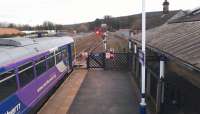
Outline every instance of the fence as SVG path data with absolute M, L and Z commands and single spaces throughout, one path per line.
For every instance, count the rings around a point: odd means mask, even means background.
M 112 57 L 106 58 L 106 53 L 90 53 L 87 60 L 87 67 L 88 69 L 95 68 L 104 68 L 106 70 L 118 70 L 116 69 L 124 70 L 128 70 L 131 66 L 131 60 L 132 60 L 131 58 L 132 54 L 130 53 L 114 53 L 113 52 Z

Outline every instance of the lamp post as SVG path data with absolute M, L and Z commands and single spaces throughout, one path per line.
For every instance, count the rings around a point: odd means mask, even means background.
M 140 110 L 140 114 L 146 114 L 146 109 L 145 94 L 145 79 L 146 67 L 145 69 L 146 65 L 146 48 L 145 50 L 146 46 L 146 19 L 145 4 L 145 0 L 142 0 L 142 52 L 144 57 L 143 58 L 142 71 L 141 75 L 142 74 L 141 89 L 141 95 Z

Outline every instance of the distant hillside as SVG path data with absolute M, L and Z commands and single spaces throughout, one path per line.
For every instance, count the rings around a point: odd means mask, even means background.
M 177 14 L 179 12 L 177 11 L 172 11 L 168 13 L 170 14 L 166 15 L 165 14 L 164 16 L 162 11 L 157 11 L 159 12 L 149 12 L 146 14 L 147 28 L 148 29 L 149 29 L 159 26 L 163 24 L 173 16 Z M 134 29 L 135 28 L 141 29 L 141 21 L 142 15 L 140 14 L 135 14 L 137 15 L 133 15 L 121 17 L 117 17 L 116 20 L 118 20 L 120 23 L 120 27 L 125 29 L 132 28 Z
M 76 30 L 81 32 L 92 31 L 93 31 L 95 27 L 99 27 L 102 23 L 107 23 L 110 27 L 112 29 L 139 29 L 140 31 L 141 27 L 141 14 L 136 14 L 134 15 L 125 16 L 119 17 L 111 17 L 108 19 L 107 20 L 103 19 L 96 19 L 95 21 L 91 22 L 83 23 L 72 25 L 65 25 L 64 28 L 70 30 Z M 159 26 L 163 24 L 173 16 L 179 12 L 177 11 L 170 11 L 168 15 L 163 15 L 163 11 L 159 11 L 157 12 L 148 12 L 146 16 L 147 18 L 147 29 L 150 29 Z

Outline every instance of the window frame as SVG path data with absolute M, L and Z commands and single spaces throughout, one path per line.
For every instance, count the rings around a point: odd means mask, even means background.
M 55 66 L 56 65 L 56 61 L 55 54 L 53 51 L 52 53 L 50 53 L 46 59 L 47 65 L 47 70 Z M 50 67 L 49 62 L 53 57 L 53 59 L 54 65 Z
M 35 73 L 35 69 L 34 71 L 35 67 L 34 69 L 35 66 L 33 61 L 28 61 L 30 62 L 27 62 L 17 67 L 18 71 L 17 73 L 18 75 L 20 88 L 24 87 L 25 86 L 29 83 L 34 80 L 36 76 Z M 31 80 L 31 81 L 30 81 L 24 85 L 23 83 L 22 85 L 22 80 L 20 78 L 21 76 L 20 75 L 30 69 L 31 69 L 32 69 L 32 71 L 33 75 L 32 73 L 33 76 Z M 24 66 L 29 64 L 30 64 L 32 64 L 27 67 L 22 69 L 19 68 Z
M 38 77 L 48 70 L 46 62 L 47 64 L 46 60 L 47 62 L 47 60 L 46 56 L 43 56 L 41 57 L 37 60 L 35 62 L 35 68 L 36 74 L 35 72 L 36 77 Z M 37 64 L 38 65 L 42 63 L 44 62 L 45 64 L 45 69 L 41 74 L 40 72 L 38 76 Z
M 10 88 L 12 89 L 7 92 L 6 91 L 6 95 L 2 95 L 1 94 L 0 102 L 4 101 L 6 99 L 10 96 L 17 92 L 19 88 L 18 87 L 17 73 L 15 68 L 13 68 L 0 74 L 1 75 L 5 74 L 6 73 L 11 71 L 13 73 L 7 76 L 5 76 L 5 78 L 0 79 L 0 85 L 3 84 L 7 82 L 5 81 L 9 82 L 7 81 L 11 80 L 15 82 L 11 84 L 14 84 L 11 86 L 10 85 L 7 87 L 10 87 Z M 8 89 L 8 88 L 1 88 L 1 86 L 0 86 L 0 88 L 1 90 Z M 2 86 L 2 87 L 6 87 L 4 86 Z M 15 87 L 13 88 L 11 88 L 11 87 Z M 5 84 L 7 85 L 9 84 Z M 4 93 L 5 94 L 5 91 Z
M 12 70 L 9 70 L 0 74 L 0 77 L 3 73 L 4 74 L 8 72 L 13 71 L 15 72 L 11 75 L 9 76 L 6 76 L 6 78 L 0 79 L 0 83 L 1 83 L 15 76 L 15 78 L 17 74 L 16 73 L 15 69 L 10 69 Z M 16 82 L 17 84 L 17 79 Z
M 62 50 L 57 50 L 55 54 L 55 56 L 56 64 L 60 63 L 63 59 L 62 54 Z M 58 55 L 60 55 L 60 58 L 58 58 Z

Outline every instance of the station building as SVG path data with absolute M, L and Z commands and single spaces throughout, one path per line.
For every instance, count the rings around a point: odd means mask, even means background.
M 151 110 L 156 113 L 165 114 L 200 114 L 200 98 L 199 100 L 200 92 L 200 9 L 196 9 L 190 12 L 178 11 L 177 14 L 173 16 L 162 25 L 151 29 L 147 30 L 146 37 L 147 50 L 146 55 L 146 62 L 147 68 L 146 73 L 146 84 L 147 100 Z M 141 40 L 142 36 L 141 33 L 133 34 L 132 41 L 132 52 L 134 53 L 133 58 L 133 65 L 132 69 L 134 78 L 137 82 L 139 89 L 141 84 L 141 65 L 139 62 L 139 55 L 141 48 Z

